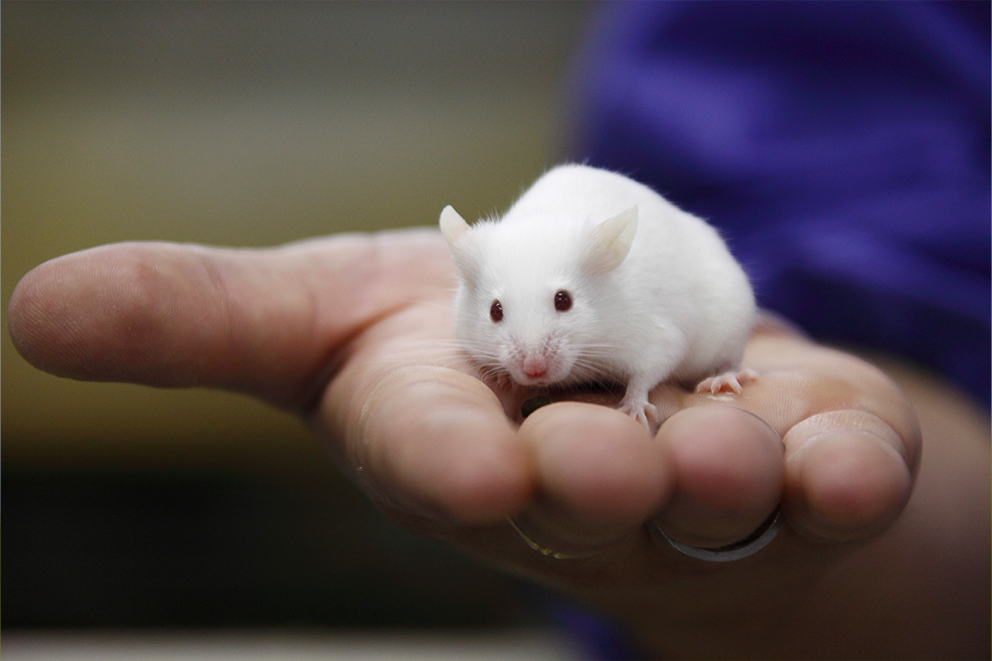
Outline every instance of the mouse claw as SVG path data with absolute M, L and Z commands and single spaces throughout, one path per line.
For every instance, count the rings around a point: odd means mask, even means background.
M 739 371 L 729 371 L 722 374 L 706 378 L 697 385 L 695 389 L 696 393 L 705 393 L 716 394 L 720 392 L 732 392 L 738 395 L 742 393 L 742 385 L 752 382 L 758 379 L 758 375 L 754 370 L 748 369 L 744 369 Z

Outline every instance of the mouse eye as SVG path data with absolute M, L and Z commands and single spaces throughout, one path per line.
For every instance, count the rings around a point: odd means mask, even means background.
M 500 322 L 503 318 L 503 311 L 501 303 L 496 299 L 492 304 L 490 308 L 490 316 L 493 322 Z
M 568 310 L 572 307 L 572 299 L 569 293 L 564 290 L 560 290 L 555 294 L 554 301 L 555 309 L 559 312 L 564 312 Z

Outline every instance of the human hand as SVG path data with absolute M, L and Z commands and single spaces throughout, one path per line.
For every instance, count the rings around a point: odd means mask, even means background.
M 647 611 L 660 629 L 683 627 L 748 610 L 769 617 L 815 577 L 885 530 L 899 516 L 909 499 L 920 456 L 920 434 L 911 405 L 891 380 L 868 363 L 772 327 L 761 327 L 750 342 L 744 363 L 762 375 L 739 396 L 719 400 L 664 384 L 651 394 L 665 422 L 654 439 L 642 426 L 608 407 L 567 401 L 540 408 L 519 425 L 512 419 L 529 392 L 491 391 L 452 350 L 451 297 L 455 281 L 446 246 L 435 230 L 417 230 L 316 240 L 269 250 L 229 250 L 167 244 L 122 244 L 102 247 L 53 260 L 25 276 L 10 301 L 9 328 L 18 350 L 35 366 L 61 376 L 165 386 L 208 386 L 245 392 L 306 417 L 340 468 L 354 479 L 387 515 L 412 530 L 448 541 L 485 560 L 552 585 L 605 608 L 631 623 Z M 750 558 L 718 567 L 679 555 L 647 531 L 655 524 L 671 537 L 695 546 L 722 546 L 747 536 L 780 505 L 788 526 L 771 546 Z M 573 558 L 557 559 L 530 549 L 506 518 L 511 517 L 530 541 Z M 610 393 L 572 392 L 555 396 L 609 402 Z

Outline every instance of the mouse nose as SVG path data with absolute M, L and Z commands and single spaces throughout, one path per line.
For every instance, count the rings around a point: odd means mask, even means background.
M 526 357 L 522 366 L 525 376 L 530 379 L 539 379 L 547 375 L 548 369 L 548 364 L 546 359 L 542 356 Z

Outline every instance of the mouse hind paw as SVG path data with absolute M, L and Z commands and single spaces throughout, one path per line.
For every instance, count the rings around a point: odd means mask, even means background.
M 754 370 L 748 369 L 743 369 L 738 371 L 733 370 L 701 380 L 695 389 L 696 393 L 705 393 L 716 394 L 720 392 L 732 392 L 736 394 L 741 394 L 743 385 L 754 381 L 758 379 L 758 375 Z

